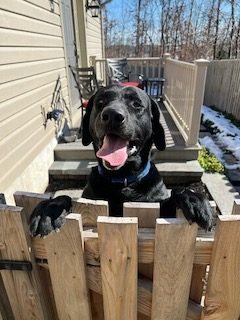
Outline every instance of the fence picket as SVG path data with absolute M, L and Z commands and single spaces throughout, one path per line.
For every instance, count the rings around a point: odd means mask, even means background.
M 137 237 L 137 218 L 131 218 L 99 217 L 98 220 L 99 242 L 101 257 L 101 267 L 102 283 L 104 310 L 105 320 L 128 319 L 132 320 L 137 319 Z
M 195 241 L 197 233 L 197 225 L 195 224 L 190 226 L 189 223 L 182 219 L 157 219 L 155 241 L 155 251 L 153 287 L 152 314 L 152 319 L 172 319 L 185 320 L 186 318 L 189 295 L 194 254 Z
M 156 220 L 160 215 L 160 204 L 158 203 L 146 203 L 140 202 L 142 203 L 136 202 L 127 202 L 129 203 L 124 203 L 123 210 L 123 216 L 126 217 L 137 217 L 138 219 L 138 227 L 141 228 L 155 228 Z
M 213 249 L 207 288 L 204 308 L 202 314 L 202 319 L 207 320 L 214 320 L 239 319 L 240 311 L 239 296 L 240 298 L 240 270 L 239 266 L 240 256 L 240 215 L 232 215 L 230 216 L 219 216 L 217 223 L 215 235 L 215 240 L 213 245 Z
M 27 218 L 27 222 L 29 222 L 29 219 L 31 214 L 33 210 L 41 201 L 45 200 L 50 199 L 50 195 L 48 194 L 33 193 L 29 192 L 28 192 L 19 191 L 14 193 L 14 197 L 16 205 L 24 208 L 24 211 Z
M 47 253 L 49 267 L 59 320 L 72 319 L 76 319 L 87 320 L 91 319 L 91 312 L 86 277 L 86 269 L 84 256 L 82 246 L 82 240 L 80 231 L 81 225 L 81 216 L 78 214 L 71 214 L 67 216 L 65 225 L 58 234 L 52 233 L 45 239 L 45 245 Z
M 97 226 L 97 220 L 98 216 L 108 216 L 108 203 L 107 201 L 84 199 L 86 198 L 81 198 L 76 201 L 73 201 L 73 206 L 72 211 L 81 214 L 82 218 L 82 225 L 85 226 L 93 226 L 93 227 Z
M 16 261 L 30 261 L 34 269 L 30 272 L 26 271 L 8 270 L 1 270 L 1 274 L 12 309 L 15 319 L 52 319 L 53 312 L 44 295 L 44 287 L 41 283 L 34 255 L 30 250 L 31 246 L 30 236 L 27 230 L 27 223 L 25 214 L 22 207 L 13 207 L 5 205 L 0 205 L 0 220 L 1 258 L 5 260 Z

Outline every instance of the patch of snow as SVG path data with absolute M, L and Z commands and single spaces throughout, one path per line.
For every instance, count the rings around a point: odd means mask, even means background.
M 208 107 L 202 106 L 203 123 L 208 120 L 214 123 L 214 126 L 218 129 L 214 136 L 214 140 L 208 136 L 199 139 L 200 144 L 208 149 L 210 153 L 211 153 L 228 169 L 238 169 L 240 168 L 240 129 L 233 125 L 229 119 L 226 119 L 222 113 L 215 111 Z M 228 151 L 232 153 L 232 154 L 236 159 L 239 163 L 235 164 L 227 164 L 224 158 L 224 151 Z

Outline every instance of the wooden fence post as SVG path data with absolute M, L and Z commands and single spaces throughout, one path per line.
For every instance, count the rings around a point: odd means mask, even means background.
M 104 315 L 106 320 L 114 320 L 137 319 L 137 265 L 138 261 L 137 254 L 137 237 L 138 227 L 136 218 L 125 218 L 103 217 L 99 217 L 98 220 L 99 242 L 101 263 L 102 287 L 103 293 Z
M 240 298 L 240 269 L 239 265 L 240 257 L 240 215 L 227 215 L 223 216 L 219 216 L 217 223 L 215 234 L 215 239 L 213 245 L 212 255 L 206 293 L 205 303 L 201 319 L 208 320 L 214 320 L 239 319 L 240 311 L 239 296 Z
M 203 102 L 205 86 L 207 67 L 209 63 L 209 61 L 204 59 L 199 59 L 194 61 L 196 68 L 194 84 L 194 91 L 193 98 L 192 113 L 191 122 L 189 126 L 189 134 L 187 142 L 186 141 L 187 146 L 193 146 L 197 144 L 199 132 L 201 115 L 201 109 Z
M 153 283 L 152 314 L 152 320 L 165 319 L 172 319 L 185 320 L 186 318 L 189 295 L 192 272 L 194 256 L 194 249 L 196 241 L 197 229 L 197 224 L 190 225 L 185 219 L 157 219 L 156 227 L 155 240 L 154 274 Z
M 45 299 L 44 292 L 40 279 L 38 269 L 33 252 L 31 250 L 31 243 L 25 214 L 23 208 L 4 205 L 0 205 L 0 244 L 1 258 L 5 260 L 16 261 L 27 261 L 31 262 L 33 267 L 32 271 L 1 270 L 2 277 L 15 319 L 52 319 L 52 310 Z
M 66 222 L 59 233 L 57 234 L 53 232 L 45 238 L 45 245 L 47 253 L 48 262 L 56 305 L 58 316 L 60 320 L 72 319 L 91 320 L 91 311 L 86 276 L 86 266 L 83 251 L 81 232 L 81 215 L 77 214 L 71 214 L 66 217 Z

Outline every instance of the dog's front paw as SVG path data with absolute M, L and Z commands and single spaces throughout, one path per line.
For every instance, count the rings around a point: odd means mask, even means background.
M 72 205 L 72 199 L 68 196 L 63 196 L 59 196 L 53 199 L 45 200 L 41 202 L 36 206 L 31 215 L 30 220 L 30 234 L 34 237 L 38 235 L 41 237 L 46 237 L 54 229 L 57 233 L 65 222 L 65 218 L 70 212 Z
M 175 204 L 177 208 L 181 209 L 186 219 L 191 223 L 196 222 L 199 226 L 207 231 L 211 231 L 211 230 L 215 225 L 215 218 L 213 217 L 211 207 L 209 201 L 205 195 L 200 193 L 196 193 L 183 187 L 174 187 L 171 193 L 171 197 Z

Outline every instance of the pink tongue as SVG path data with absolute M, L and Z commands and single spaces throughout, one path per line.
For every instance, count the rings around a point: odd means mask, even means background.
M 127 153 L 127 141 L 119 137 L 111 135 L 107 135 L 104 139 L 102 148 L 97 152 L 97 157 L 98 157 L 106 161 L 112 166 L 119 166 L 124 164 L 128 156 Z

